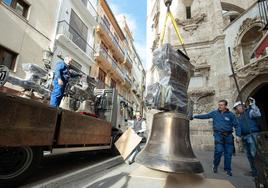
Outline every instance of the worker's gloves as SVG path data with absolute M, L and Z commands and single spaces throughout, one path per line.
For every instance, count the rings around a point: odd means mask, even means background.
M 254 98 L 250 97 L 249 100 L 249 104 L 250 106 L 254 106 L 256 102 Z
M 235 139 L 236 143 L 240 143 L 241 141 L 241 137 L 238 136 L 237 135 Z

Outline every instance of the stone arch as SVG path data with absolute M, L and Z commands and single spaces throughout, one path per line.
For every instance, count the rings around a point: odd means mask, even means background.
M 256 27 L 261 28 L 263 24 L 261 20 L 258 18 L 246 18 L 242 23 L 237 33 L 237 35 L 234 42 L 235 46 L 234 46 L 232 54 L 233 54 L 234 64 L 237 69 L 245 64 L 243 60 L 243 54 L 242 49 L 241 42 L 246 33 L 252 29 L 252 28 Z
M 241 15 L 241 13 L 245 11 L 244 9 L 234 4 L 229 3 L 225 2 L 221 2 L 222 12 L 223 19 L 224 21 L 224 25 L 226 26 L 228 25 L 236 19 Z
M 255 24 L 242 35 L 240 39 L 241 50 L 242 54 L 241 53 L 243 60 L 243 64 L 245 65 L 249 63 L 250 63 L 250 59 L 252 58 L 253 52 L 253 51 L 255 47 L 261 39 L 263 35 L 261 29 L 263 27 L 259 26 L 261 25 Z
M 258 122 L 260 124 L 262 132 L 263 131 L 267 131 L 268 129 L 268 103 L 267 99 L 268 87 L 268 73 L 264 74 L 262 74 L 256 77 L 251 81 L 243 88 L 241 92 L 243 101 L 249 97 L 251 97 L 255 98 L 257 106 L 258 106 L 261 112 L 262 116 L 263 117 L 259 119 Z
M 240 14 L 244 12 L 246 10 L 241 7 L 237 5 L 225 2 L 221 2 L 222 10 L 230 11 L 234 11 L 240 13 Z
M 254 95 L 259 89 L 260 88 L 265 85 L 268 84 L 268 73 L 264 74 L 261 74 L 257 76 L 245 85 L 241 90 L 241 96 L 244 102 L 249 96 L 250 96 Z M 237 95 L 237 100 L 239 100 L 238 97 Z

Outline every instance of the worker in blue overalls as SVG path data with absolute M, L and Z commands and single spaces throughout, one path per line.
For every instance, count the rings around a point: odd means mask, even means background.
M 253 177 L 257 176 L 257 170 L 255 166 L 254 161 L 256 153 L 256 139 L 260 130 L 257 120 L 257 118 L 261 117 L 261 114 L 259 109 L 256 105 L 255 103 L 255 99 L 251 98 L 249 98 L 249 107 L 245 109 L 241 101 L 236 102 L 233 107 L 237 115 L 238 122 L 241 128 L 242 141 L 244 149 L 246 150 L 247 157 L 250 164 L 251 170 L 251 174 Z
M 56 66 L 54 72 L 53 85 L 53 89 L 51 93 L 50 100 L 50 105 L 53 107 L 59 107 L 61 101 L 64 95 L 65 88 L 67 84 L 70 77 L 69 66 L 72 60 L 72 58 L 68 56 L 63 59 L 65 60 L 59 60 L 56 64 Z
M 208 119 L 212 118 L 213 120 L 213 126 L 215 147 L 214 154 L 213 168 L 213 172 L 216 173 L 218 172 L 218 167 L 220 163 L 222 154 L 224 153 L 224 170 L 226 171 L 227 175 L 232 176 L 231 162 L 234 144 L 233 146 L 233 143 L 234 140 L 232 132 L 234 127 L 236 131 L 236 141 L 239 142 L 241 134 L 241 130 L 235 116 L 227 107 L 228 102 L 225 100 L 220 100 L 218 103 L 218 109 L 210 112 L 207 114 L 198 115 L 194 115 L 193 118 L 200 119 Z

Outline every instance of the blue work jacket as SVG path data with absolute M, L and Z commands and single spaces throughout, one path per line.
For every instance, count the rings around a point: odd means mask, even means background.
M 235 128 L 237 137 L 238 136 L 241 136 L 241 129 L 234 114 L 228 110 L 222 113 L 220 110 L 215 110 L 206 114 L 196 115 L 193 116 L 193 118 L 200 119 L 213 119 L 213 128 L 214 132 L 232 132 L 233 130 L 233 128 Z

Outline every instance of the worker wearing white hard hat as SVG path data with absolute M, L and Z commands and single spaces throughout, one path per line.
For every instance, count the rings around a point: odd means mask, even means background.
M 254 160 L 256 153 L 256 140 L 257 136 L 260 131 L 259 124 L 258 126 L 257 119 L 257 118 L 262 116 L 259 109 L 256 105 L 255 103 L 255 99 L 251 98 L 249 98 L 249 106 L 248 108 L 244 108 L 243 103 L 240 101 L 236 102 L 233 107 L 237 115 L 237 119 L 240 127 L 241 127 L 241 133 L 243 146 L 246 151 L 248 160 L 249 160 L 250 165 L 251 169 L 251 173 L 253 177 L 257 176 L 257 172 L 256 168 L 254 164 Z

